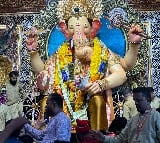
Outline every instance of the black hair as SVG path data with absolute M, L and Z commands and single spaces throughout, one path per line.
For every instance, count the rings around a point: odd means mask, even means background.
M 25 134 L 25 135 L 20 136 L 19 138 L 22 143 L 33 143 L 34 140 L 33 139 L 30 135 Z
M 12 71 L 9 73 L 9 77 L 13 77 L 14 74 L 17 78 L 19 76 L 19 72 L 17 71 Z
M 50 99 L 53 103 L 56 102 L 56 104 L 59 106 L 57 107 L 63 108 L 63 99 L 61 95 L 57 93 L 53 93 L 49 95 Z
M 130 87 L 127 87 L 125 90 L 124 88 L 123 95 L 125 95 L 132 92 L 131 88 Z
M 148 89 L 151 93 L 155 91 L 154 90 L 153 87 L 147 87 Z
M 138 87 L 134 89 L 133 90 L 133 94 L 136 93 L 141 93 L 143 97 L 144 96 L 147 100 L 149 102 L 151 102 L 151 93 L 149 89 L 147 88 L 149 87 Z
M 155 110 L 158 111 L 160 114 L 160 107 Z
M 115 134 L 120 133 L 122 129 L 124 129 L 127 123 L 127 119 L 124 117 L 118 117 L 114 119 L 111 123 L 108 129 L 109 132 L 114 132 Z

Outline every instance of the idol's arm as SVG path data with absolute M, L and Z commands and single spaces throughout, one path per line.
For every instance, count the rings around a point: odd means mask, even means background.
M 44 64 L 41 59 L 38 52 L 38 40 L 37 29 L 34 27 L 32 27 L 27 36 L 26 41 L 25 39 L 27 50 L 28 48 L 28 52 L 30 55 L 31 63 L 32 67 L 32 70 L 37 74 L 38 74 L 42 71 L 44 70 Z
M 136 63 L 137 59 L 138 49 L 140 46 L 142 37 L 138 34 L 136 33 L 142 33 L 143 31 L 139 25 L 133 24 L 132 24 L 128 33 L 129 50 L 127 52 L 124 58 L 120 60 L 120 64 L 121 64 L 125 71 L 131 70 L 133 68 Z
M 101 80 L 98 80 L 94 82 L 91 82 L 85 86 L 85 90 L 91 95 L 93 95 L 108 89 L 110 89 L 121 85 L 127 80 L 126 73 L 120 64 L 116 64 L 112 66 L 111 66 L 109 70 L 110 71 L 110 75 Z
M 37 52 L 39 51 L 33 51 L 35 52 L 31 52 L 30 55 L 32 70 L 37 74 L 38 74 L 42 71 L 44 70 L 44 64 L 40 57 L 39 53 Z
M 129 71 L 130 70 L 135 66 L 137 59 L 138 49 L 140 46 L 140 44 L 136 44 L 132 43 L 132 45 L 130 42 L 129 47 L 129 49 L 123 59 L 122 57 L 120 60 L 120 63 L 124 69 L 125 71 Z
M 117 65 L 113 65 L 112 68 L 111 66 L 109 70 L 111 74 L 105 78 L 106 86 L 104 90 L 110 89 L 121 85 L 127 80 L 126 73 L 120 64 L 115 64 Z

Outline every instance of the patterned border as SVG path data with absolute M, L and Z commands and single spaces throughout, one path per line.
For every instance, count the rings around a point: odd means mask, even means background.
M 55 14 L 55 9 L 57 2 L 58 1 L 51 2 L 50 1 L 48 5 L 52 7 L 46 9 L 46 10 L 41 12 L 41 15 L 37 14 L 32 14 L 28 15 L 24 14 L 18 15 L 6 15 L 0 16 L 0 24 L 5 24 L 16 23 L 23 26 L 22 31 L 22 39 L 23 39 L 22 43 L 21 58 L 20 80 L 21 83 L 26 92 L 29 96 L 28 96 L 30 101 L 31 100 L 30 95 L 32 92 L 33 87 L 34 83 L 34 75 L 31 70 L 30 61 L 29 55 L 27 54 L 27 50 L 24 44 L 24 40 L 25 38 L 23 34 L 23 31 L 28 30 L 33 24 L 34 22 L 34 25 L 38 25 L 39 28 L 43 27 L 43 29 L 47 29 L 49 31 L 58 23 L 57 18 Z M 160 25 L 158 24 L 160 21 L 160 12 L 142 12 L 138 14 L 131 8 L 128 9 L 127 7 L 122 0 L 117 0 L 116 2 L 112 1 L 110 1 L 110 5 L 107 0 L 103 1 L 106 6 L 105 5 L 104 11 L 107 12 L 113 8 L 118 6 L 120 5 L 125 9 L 127 10 L 128 15 L 131 22 L 137 21 L 139 22 L 146 23 L 151 22 L 151 36 L 156 36 L 158 37 L 160 34 Z M 159 79 L 160 73 L 160 65 L 159 60 L 160 54 L 159 50 L 160 46 L 160 38 L 155 39 L 151 39 L 150 44 L 152 50 L 151 51 L 150 56 L 151 54 L 152 68 L 152 82 L 157 96 L 160 96 L 160 83 Z M 140 76 L 141 78 L 140 74 L 144 73 L 145 74 L 142 81 L 141 81 L 139 85 L 147 84 L 148 69 L 145 62 L 148 56 L 148 53 L 145 47 L 148 47 L 148 43 L 143 43 L 143 48 L 142 46 L 139 53 L 139 57 L 142 59 L 138 61 L 142 64 L 135 65 L 135 69 L 128 73 L 128 77 L 132 77 L 130 81 L 134 80 L 137 84 Z M 49 32 L 41 35 L 40 34 L 40 39 L 44 39 L 40 42 L 40 47 L 45 47 L 45 48 L 41 48 L 41 49 L 40 53 L 43 58 L 44 62 L 47 58 L 46 53 L 46 43 L 47 37 L 48 39 Z M 141 65 L 145 66 L 147 68 L 141 68 L 142 66 Z M 115 94 L 117 93 L 117 90 L 115 89 L 116 92 L 112 92 Z M 32 103 L 28 102 L 26 103 L 30 104 Z M 126 82 L 126 86 L 128 85 Z M 140 15 L 140 20 L 139 18 Z
M 141 12 L 140 15 L 143 22 L 150 22 L 151 24 L 151 28 L 150 26 L 151 32 L 150 30 L 151 37 L 156 37 L 150 40 L 150 52 L 152 67 L 151 66 L 152 72 L 151 70 L 152 74 L 152 85 L 155 91 L 156 96 L 160 97 L 160 79 L 159 81 L 160 77 L 160 61 L 159 63 L 160 57 L 160 23 L 159 25 L 160 21 L 160 13 L 159 11 L 157 12 Z

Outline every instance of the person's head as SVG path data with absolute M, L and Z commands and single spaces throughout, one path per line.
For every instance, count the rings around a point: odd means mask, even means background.
M 153 87 L 148 87 L 148 89 L 151 95 L 151 99 L 152 101 L 155 97 L 154 91 Z
M 132 96 L 132 92 L 131 88 L 127 87 L 128 88 L 124 89 L 123 94 L 125 102 L 129 96 Z
M 152 107 L 150 105 L 151 101 L 151 95 L 147 87 L 138 87 L 134 89 L 133 90 L 133 98 L 135 102 L 136 107 L 138 112 L 143 113 L 141 114 L 146 113 L 144 112 Z
M 9 74 L 9 76 L 10 84 L 15 85 L 16 85 L 18 76 L 18 71 L 11 71 Z
M 30 135 L 25 134 L 25 135 L 20 136 L 20 141 L 23 143 L 33 143 L 34 140 L 33 139 Z
M 58 113 L 63 110 L 63 99 L 60 94 L 54 93 L 53 93 L 49 95 L 46 102 L 46 111 L 47 115 L 52 117 L 53 116 L 57 114 Z
M 124 129 L 127 123 L 127 119 L 124 117 L 118 117 L 114 119 L 110 125 L 108 129 L 109 132 L 112 132 L 116 134 L 117 136 L 122 130 L 123 129 Z
M 158 111 L 160 114 L 160 107 L 155 110 Z

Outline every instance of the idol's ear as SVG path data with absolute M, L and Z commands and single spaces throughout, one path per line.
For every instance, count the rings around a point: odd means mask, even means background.
M 71 37 L 71 35 L 69 31 L 65 22 L 63 21 L 59 22 L 59 25 L 58 25 L 60 29 L 67 39 L 70 39 Z
M 110 25 L 110 21 L 105 18 L 105 16 L 102 16 L 101 21 L 102 25 L 100 29 L 97 34 L 97 36 L 106 46 L 108 48 L 113 52 L 117 54 L 122 57 L 124 57 L 126 50 L 126 44 L 125 33 L 121 30 L 123 29 L 111 27 Z
M 49 36 L 48 43 L 48 55 L 49 57 L 53 55 L 58 49 L 62 43 L 66 41 L 67 40 L 63 33 L 61 31 L 59 27 L 57 26 L 53 28 Z
M 93 20 L 91 28 L 90 37 L 92 39 L 96 37 L 97 33 L 101 27 L 101 24 L 100 20 L 94 19 L 96 20 Z

